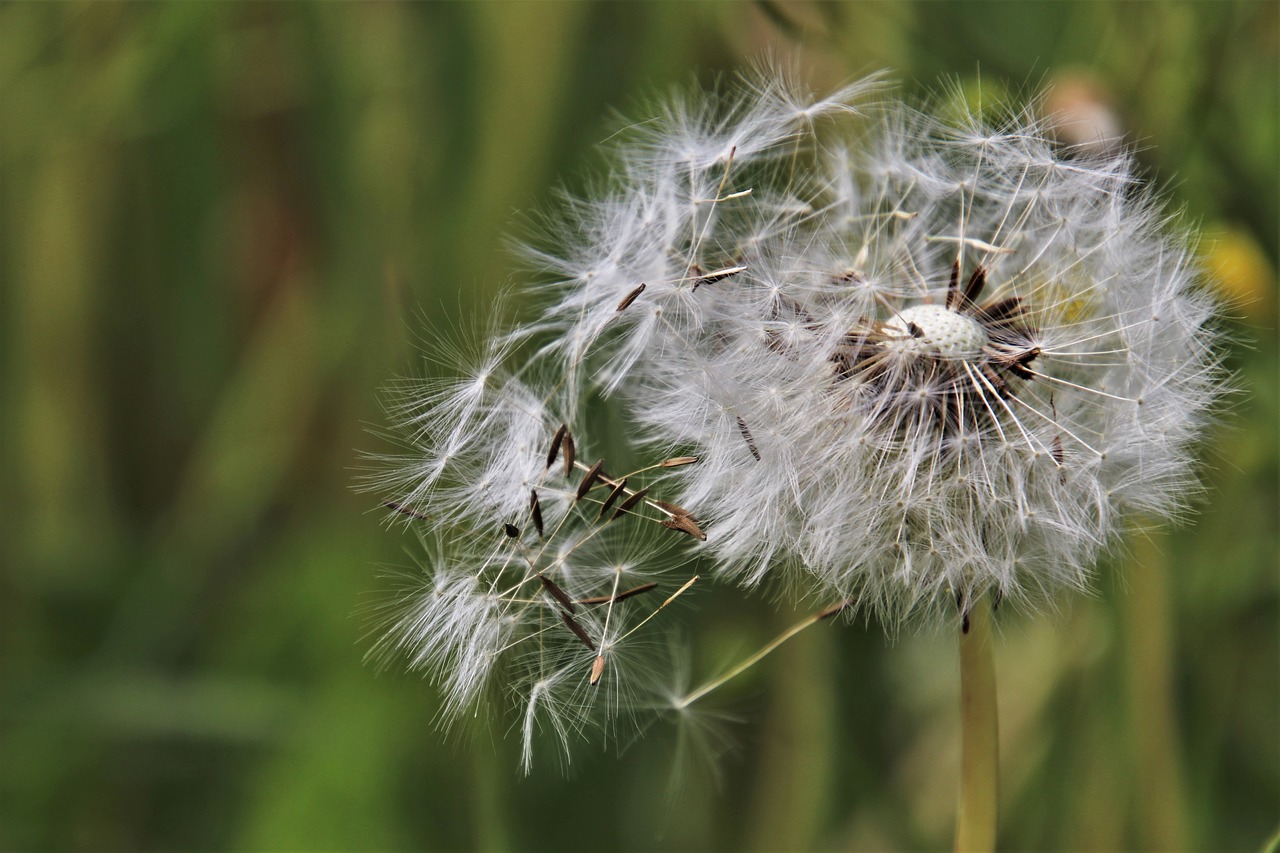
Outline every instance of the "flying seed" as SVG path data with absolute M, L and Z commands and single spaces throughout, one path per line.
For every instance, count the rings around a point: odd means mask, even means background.
M 585 605 L 592 605 L 605 604 L 611 602 L 619 602 L 631 597 L 644 593 L 656 588 L 657 582 L 649 582 L 613 595 L 597 596 L 578 600 L 576 604 Z
M 384 507 L 419 520 L 430 520 L 430 516 L 413 509 L 405 505 L 392 501 L 386 501 L 383 505 Z
M 700 529 L 691 516 L 684 515 L 680 515 L 669 519 L 663 520 L 660 522 L 664 527 L 686 533 L 701 541 L 705 541 L 707 538 L 706 534 Z
M 563 443 L 564 457 L 564 470 L 566 479 L 571 476 L 576 458 L 576 448 L 574 439 L 571 432 L 566 431 Z
M 557 584 L 541 572 L 537 572 L 537 576 L 544 587 L 548 592 L 560 602 L 569 614 L 577 612 L 572 598 Z
M 659 463 L 659 467 L 667 468 L 680 466 L 697 463 L 699 459 L 699 456 L 685 456 L 681 457 L 675 457 L 664 460 Z
M 631 510 L 644 499 L 648 492 L 647 487 L 631 494 L 618 508 L 613 517 L 615 519 Z
M 605 658 L 601 655 L 597 655 L 593 662 L 591 669 L 589 682 L 591 686 L 596 686 L 600 680 L 602 675 L 605 663 Z
M 624 478 L 615 485 L 604 502 L 598 515 L 598 519 L 603 518 L 616 500 L 626 489 L 626 479 Z
M 600 475 L 604 460 L 601 459 L 587 471 L 577 489 L 575 495 L 575 502 L 581 500 L 593 486 Z
M 515 539 L 519 537 L 520 531 L 518 527 L 510 523 L 504 523 L 504 533 L 510 538 Z
M 555 463 L 561 447 L 567 433 L 567 425 L 561 424 L 554 435 L 551 444 L 547 457 L 546 466 L 548 470 Z
M 646 288 L 646 284 L 642 282 L 624 297 L 617 307 L 615 311 L 620 312 L 624 310 L 628 307 L 643 293 Z
M 737 418 L 737 426 L 751 453 L 757 461 L 761 461 L 762 457 L 758 450 L 753 437 L 744 419 L 740 415 Z
M 577 623 L 569 613 L 561 611 L 561 617 L 566 625 L 591 651 L 595 651 L 596 647 L 587 632 Z
M 540 538 L 544 536 L 544 523 L 537 491 L 531 488 L 530 505 L 532 520 Z

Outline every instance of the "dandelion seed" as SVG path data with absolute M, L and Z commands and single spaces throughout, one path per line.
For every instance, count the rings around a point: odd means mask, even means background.
M 572 432 L 566 431 L 563 443 L 564 463 L 564 477 L 570 477 L 574 469 L 576 461 L 576 447 L 574 438 Z
M 576 608 L 573 599 L 558 585 L 544 574 L 540 572 L 536 575 L 546 590 L 558 601 L 563 605 L 568 614 L 575 614 Z
M 602 676 L 605 664 L 605 659 L 602 655 L 598 655 L 592 663 L 589 680 L 590 685 L 594 686 L 598 684 Z
M 758 463 L 762 459 L 750 430 L 742 416 L 736 417 L 736 424 L 739 432 L 746 443 L 751 454 Z
M 644 500 L 648 492 L 647 488 L 633 493 L 625 500 L 620 504 L 613 517 L 617 518 L 631 511 L 637 505 Z
M 536 490 L 530 490 L 530 511 L 533 523 L 538 533 L 539 537 L 544 537 L 545 533 L 544 522 L 542 514 L 540 501 Z
M 705 273 L 700 272 L 695 276 L 692 289 L 696 291 L 698 287 L 715 283 L 745 271 L 748 269 L 744 266 L 737 266 Z
M 642 282 L 637 287 L 627 294 L 617 306 L 616 311 L 620 312 L 625 310 L 628 307 L 643 293 L 646 288 L 646 284 Z
M 613 595 L 598 596 L 586 599 L 580 599 L 577 603 L 581 605 L 589 605 L 604 604 L 614 602 L 619 602 L 651 590 L 657 587 L 657 582 L 650 582 Z
M 383 506 L 396 512 L 419 520 L 429 520 L 429 516 L 399 503 L 392 501 L 385 501 Z
M 603 467 L 604 460 L 601 459 L 587 470 L 575 493 L 575 501 L 581 501 L 585 496 L 593 487 L 599 478 Z
M 686 533 L 699 541 L 705 541 L 707 536 L 698 526 L 691 516 L 685 515 L 678 515 L 660 522 L 664 527 Z
M 609 511 L 618 497 L 626 491 L 626 479 L 624 478 L 615 485 L 603 503 L 597 517 L 602 519 Z
M 594 652 L 597 649 L 595 644 L 582 626 L 567 612 L 561 610 L 560 615 L 564 623 L 578 638 L 587 648 Z
M 554 435 L 551 444 L 547 457 L 546 467 L 550 469 L 555 462 L 568 432 L 567 425 L 561 424 Z

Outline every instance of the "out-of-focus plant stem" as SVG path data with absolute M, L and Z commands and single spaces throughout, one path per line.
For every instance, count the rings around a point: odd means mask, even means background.
M 1177 721 L 1174 706 L 1174 627 L 1170 612 L 1172 594 L 1168 585 L 1168 560 L 1150 534 L 1136 537 L 1131 545 L 1134 555 L 1126 575 L 1129 588 L 1123 598 L 1124 630 L 1126 637 L 1130 716 L 1135 754 L 1139 830 L 1143 844 L 1156 849 L 1186 849 L 1188 845 Z
M 968 612 L 959 639 L 961 679 L 961 710 L 962 748 L 960 793 L 955 850 L 960 851 L 994 851 L 998 812 L 998 716 L 990 606 L 984 597 L 973 604 Z

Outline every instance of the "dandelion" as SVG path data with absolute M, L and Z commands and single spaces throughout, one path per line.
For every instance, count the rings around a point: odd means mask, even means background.
M 1031 110 L 941 118 L 893 100 L 875 77 L 816 100 L 771 72 L 751 78 L 738 92 L 683 97 L 614 138 L 612 189 L 595 199 L 574 201 L 528 254 L 538 273 L 539 318 L 500 339 L 499 348 L 531 344 L 570 419 L 597 393 L 624 410 L 632 442 L 652 457 L 696 462 L 655 466 L 661 488 L 698 514 L 630 493 L 661 512 L 660 522 L 701 542 L 722 576 L 752 587 L 766 583 L 833 606 L 797 627 L 823 622 L 836 609 L 876 616 L 891 632 L 913 618 L 959 622 L 964 688 L 979 716 L 967 720 L 963 843 L 989 847 L 994 833 L 994 703 L 987 607 L 1002 602 L 1043 606 L 1064 590 L 1086 589 L 1096 560 L 1117 541 L 1127 516 L 1176 516 L 1197 488 L 1191 453 L 1223 384 L 1212 328 L 1215 306 L 1199 286 L 1185 238 L 1174 231 L 1123 152 L 1068 147 Z M 513 430 L 496 411 L 482 411 L 465 386 L 426 394 L 402 411 L 426 447 L 391 480 L 414 511 L 441 512 L 439 504 L 481 511 L 436 479 L 443 454 L 470 454 L 476 429 Z M 515 496 L 539 489 L 540 475 L 513 462 L 505 440 L 480 444 L 490 482 L 506 477 Z M 589 489 L 613 506 L 622 478 L 587 480 L 577 490 L 562 485 L 546 525 L 556 528 Z M 672 702 L 678 710 L 719 686 L 714 681 Z M 506 395 L 531 411 L 536 394 L 514 390 Z M 746 662 L 747 667 L 793 634 L 789 631 Z M 450 405 L 448 435 L 433 422 Z M 454 656 L 449 640 L 431 654 Z M 548 417 L 532 418 L 546 434 Z

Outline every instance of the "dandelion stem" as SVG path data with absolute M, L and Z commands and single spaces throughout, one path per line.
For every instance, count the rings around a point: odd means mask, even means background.
M 961 680 L 961 712 L 962 746 L 960 793 L 955 851 L 995 851 L 998 808 L 998 717 L 990 607 L 985 597 L 980 599 L 967 611 L 959 641 Z
M 680 700 L 678 704 L 681 708 L 687 707 L 709 693 L 717 689 L 756 664 L 790 639 L 805 629 L 833 615 L 834 608 L 828 608 L 801 621 L 790 627 L 752 655 L 722 675 L 704 684 Z

